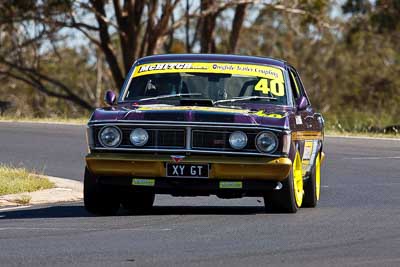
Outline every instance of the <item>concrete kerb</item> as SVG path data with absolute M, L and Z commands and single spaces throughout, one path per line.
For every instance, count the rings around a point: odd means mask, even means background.
M 13 206 L 46 204 L 53 203 L 68 202 L 81 201 L 83 198 L 83 183 L 78 181 L 55 177 L 50 176 L 40 175 L 42 177 L 46 178 L 55 184 L 55 187 L 51 189 L 41 190 L 33 192 L 26 192 L 15 194 L 6 195 L 0 196 L 0 208 L 8 207 Z M 29 203 L 21 203 L 21 199 L 30 199 Z

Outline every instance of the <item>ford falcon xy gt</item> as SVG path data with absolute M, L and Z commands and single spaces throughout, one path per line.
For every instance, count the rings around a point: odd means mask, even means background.
M 272 211 L 294 213 L 301 207 L 315 207 L 320 197 L 321 164 L 323 160 L 323 117 L 314 111 L 298 73 L 295 68 L 284 61 L 269 58 L 232 55 L 183 54 L 179 55 L 158 55 L 141 58 L 135 62 L 127 76 L 118 98 L 111 90 L 107 92 L 105 98 L 108 107 L 96 109 L 88 122 L 87 133 L 89 152 L 87 156 L 84 183 L 84 205 L 89 212 L 102 215 L 114 215 L 121 206 L 133 212 L 145 212 L 152 208 L 156 194 L 169 194 L 173 196 L 202 196 L 215 195 L 221 198 L 239 198 L 245 196 L 263 197 L 267 209 Z

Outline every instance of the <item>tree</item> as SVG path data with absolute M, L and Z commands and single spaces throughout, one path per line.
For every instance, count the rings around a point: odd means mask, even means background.
M 234 53 L 238 47 L 240 32 L 246 16 L 246 11 L 250 8 L 258 10 L 263 8 L 289 14 L 298 14 L 316 23 L 323 20 L 318 16 L 318 9 L 324 1 L 317 0 L 292 2 L 287 0 L 264 2 L 257 0 L 235 0 L 231 1 L 205 0 L 194 1 L 170 0 L 161 1 L 157 0 L 49 0 L 37 1 L 33 0 L 21 1 L 9 0 L 0 5 L 0 29 L 2 46 L 0 50 L 0 75 L 6 75 L 14 79 L 18 79 L 49 96 L 65 99 L 85 109 L 92 109 L 95 103 L 88 96 L 78 93 L 76 89 L 59 80 L 52 73 L 46 73 L 42 66 L 42 59 L 51 55 L 56 59 L 60 49 L 71 43 L 72 35 L 84 40 L 91 51 L 100 51 L 104 58 L 116 87 L 121 89 L 124 78 L 132 64 L 139 57 L 159 53 L 182 41 L 175 34 L 184 28 L 185 36 L 184 40 L 187 52 L 199 51 L 205 53 L 213 53 L 217 52 Z M 222 15 L 230 28 L 225 31 L 218 20 Z M 92 52 L 89 58 L 97 58 L 97 54 Z
M 89 2 L 74 0 L 15 1 L 9 0 L 0 5 L 0 27 L 2 47 L 0 51 L 0 75 L 5 75 L 24 82 L 51 97 L 61 98 L 74 103 L 86 109 L 92 109 L 94 103 L 77 93 L 75 89 L 68 86 L 62 81 L 58 80 L 51 74 L 45 73 L 41 67 L 41 61 L 45 53 L 48 57 L 51 51 L 56 58 L 59 47 L 63 47 L 70 34 L 79 32 L 83 36 L 103 54 L 115 84 L 118 88 L 122 87 L 124 78 L 134 60 L 145 55 L 149 55 L 160 52 L 163 44 L 167 38 L 173 38 L 174 31 L 193 20 L 205 33 L 210 26 L 210 33 L 200 37 L 202 47 L 210 47 L 216 16 L 223 10 L 239 4 L 242 13 L 246 4 L 253 1 L 230 1 L 222 4 L 210 0 L 211 5 L 203 4 L 207 1 L 201 1 L 201 7 L 194 8 L 192 13 L 181 12 L 178 19 L 174 20 L 180 0 L 167 0 L 161 2 L 157 0 L 138 1 L 130 0 L 121 1 L 91 0 Z M 235 22 L 237 29 L 240 29 L 241 20 Z M 202 48 L 201 51 L 210 52 L 212 50 Z M 233 42 L 239 37 L 236 32 Z M 193 38 L 195 43 L 198 38 Z M 194 33 L 198 37 L 198 32 Z

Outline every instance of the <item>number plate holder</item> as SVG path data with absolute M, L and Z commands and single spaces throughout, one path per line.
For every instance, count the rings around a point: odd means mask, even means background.
M 209 164 L 182 164 L 170 163 L 166 163 L 166 177 L 185 178 L 209 178 Z

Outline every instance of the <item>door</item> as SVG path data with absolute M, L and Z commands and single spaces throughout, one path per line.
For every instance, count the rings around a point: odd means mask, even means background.
M 290 82 L 294 99 L 294 103 L 298 103 L 302 97 L 306 102 L 306 107 L 303 109 L 296 108 L 295 115 L 295 121 L 294 126 L 295 130 L 292 136 L 293 140 L 298 144 L 302 160 L 303 170 L 303 176 L 308 176 L 314 163 L 322 144 L 322 135 L 323 121 L 322 116 L 318 113 L 316 113 L 312 107 L 301 80 L 297 71 L 293 67 L 289 67 Z

